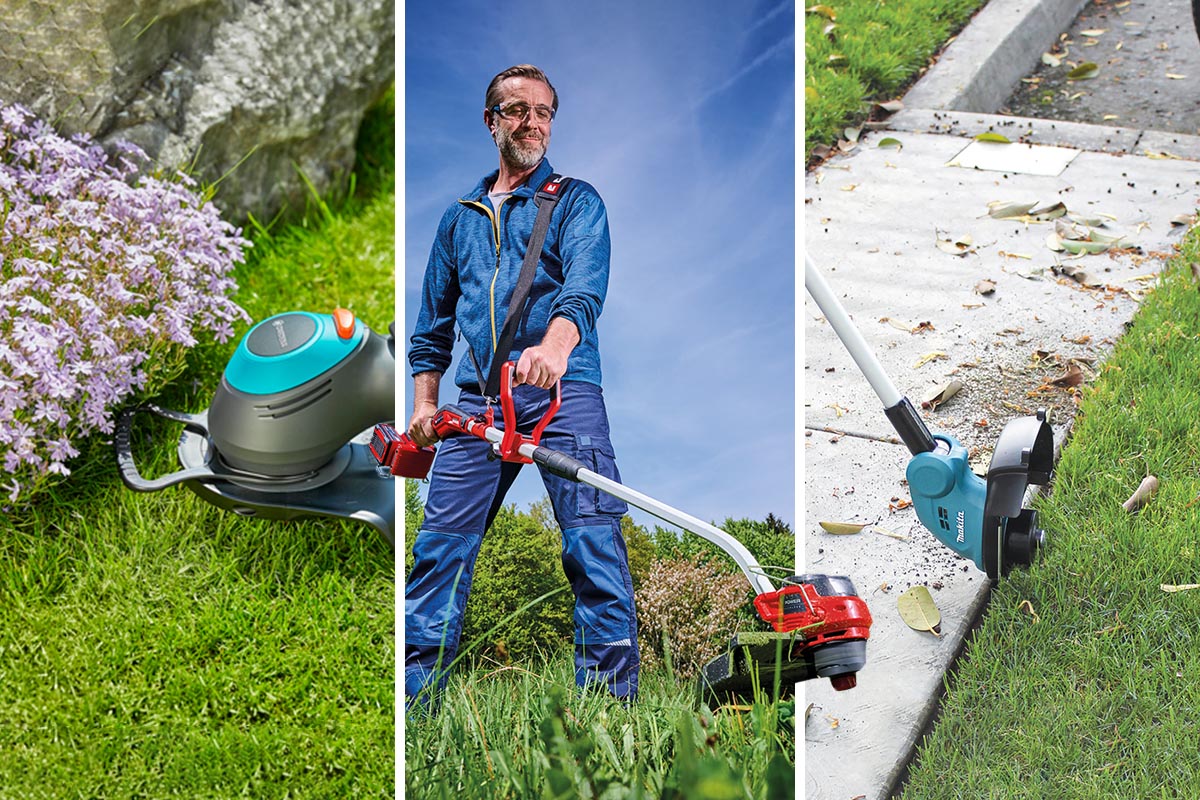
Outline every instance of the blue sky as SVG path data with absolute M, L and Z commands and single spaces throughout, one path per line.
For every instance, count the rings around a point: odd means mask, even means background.
M 416 314 L 422 275 L 439 218 L 447 206 L 498 165 L 497 152 L 482 122 L 483 94 L 492 75 L 515 63 L 533 63 L 545 70 L 561 97 L 548 156 L 557 171 L 593 183 L 607 204 L 612 243 L 611 278 L 599 333 L 612 437 L 624 483 L 695 516 L 721 523 L 726 517 L 795 520 L 795 207 L 794 4 L 790 2 L 611 2 L 590 4 L 513 0 L 506 2 L 407 3 L 404 34 L 405 156 L 403 271 L 404 349 Z M 526 467 L 506 499 L 523 509 L 545 494 L 535 467 Z M 441 403 L 457 400 L 449 375 L 442 384 Z M 403 422 L 411 411 L 409 376 Z M 654 518 L 634 513 L 644 525 Z

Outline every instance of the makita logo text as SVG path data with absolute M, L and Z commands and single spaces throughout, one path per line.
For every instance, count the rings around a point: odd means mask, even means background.
M 280 348 L 285 351 L 288 346 L 288 342 L 284 323 L 280 320 L 275 320 L 272 324 L 275 330 Z
M 965 526 L 965 517 L 964 513 L 961 509 L 957 514 L 956 520 L 957 532 L 957 537 L 956 541 L 961 544 L 965 542 L 965 534 L 964 530 Z

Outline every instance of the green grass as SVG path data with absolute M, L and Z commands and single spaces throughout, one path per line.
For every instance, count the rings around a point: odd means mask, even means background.
M 110 444 L 98 438 L 86 443 L 70 477 L 0 524 L 0 798 L 393 797 L 394 789 L 395 572 L 393 552 L 372 528 L 346 522 L 276 523 L 250 520 L 217 510 L 180 487 L 151 495 L 133 494 L 119 483 Z M 248 263 L 239 270 L 239 302 L 256 318 L 299 307 L 320 312 L 344 305 L 380 332 L 393 319 L 394 202 L 390 98 L 372 114 L 364 129 L 356 190 L 348 200 L 314 204 L 305 222 L 257 234 Z M 182 373 L 155 401 L 190 412 L 206 406 L 235 342 L 203 345 L 190 352 Z M 140 427 L 135 453 L 151 475 L 173 470 L 175 427 Z
M 845 128 L 866 119 L 871 103 L 893 99 L 907 86 L 953 33 L 960 29 L 986 0 L 845 0 L 806 4 L 805 31 L 805 159 L 809 158 L 816 144 L 835 145 Z
M 1189 267 L 1200 260 L 1200 232 L 1194 229 L 1085 395 L 1049 497 L 1039 504 L 1042 522 L 1052 538 L 1050 550 L 1029 572 L 1019 572 L 996 587 L 985 617 L 950 683 L 940 720 L 921 748 L 905 798 L 995 797 L 999 798 L 1200 797 L 1200 590 L 1166 593 L 1159 586 L 1200 583 L 1200 304 L 1200 291 Z M 1149 505 L 1132 516 L 1121 505 L 1148 473 L 1159 477 L 1162 486 Z M 1038 620 L 1020 607 L 1023 601 L 1031 603 Z
M 794 703 L 765 700 L 713 710 L 695 703 L 694 684 L 674 681 L 667 671 L 642 671 L 638 701 L 628 708 L 599 692 L 580 693 L 575 687 L 570 653 L 565 653 L 542 665 L 478 665 L 473 669 L 461 669 L 452 676 L 441 712 L 436 717 L 407 720 L 405 727 L 405 797 L 410 798 L 665 798 L 785 798 L 794 796 Z

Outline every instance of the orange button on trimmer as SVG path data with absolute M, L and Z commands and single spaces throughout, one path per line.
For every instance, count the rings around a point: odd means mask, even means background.
M 348 339 L 352 337 L 355 326 L 355 317 L 352 311 L 344 308 L 338 308 L 334 310 L 332 315 L 338 337 L 342 339 Z

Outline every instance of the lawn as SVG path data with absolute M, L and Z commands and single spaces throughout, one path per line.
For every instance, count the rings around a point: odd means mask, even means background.
M 72 475 L 0 523 L 0 797 L 393 797 L 394 789 L 395 572 L 392 550 L 372 528 L 348 522 L 275 523 L 245 519 L 208 506 L 182 487 L 148 495 L 129 493 L 119 481 L 110 444 L 96 436 L 72 463 Z M 313 202 L 304 222 L 250 233 L 255 245 L 238 272 L 238 301 L 255 319 L 299 307 L 320 312 L 344 305 L 379 332 L 393 320 L 394 225 L 393 102 L 390 95 L 370 116 L 362 134 L 354 193 L 336 202 Z M 154 402 L 192 412 L 206 406 L 237 338 L 226 344 L 204 344 L 189 353 L 180 376 Z M 139 458 L 161 473 L 174 468 L 174 433 L 134 446 Z
M 472 669 L 461 669 L 452 677 L 442 709 L 438 716 L 405 721 L 405 796 L 409 798 L 691 798 L 715 798 L 773 800 L 794 797 L 795 701 L 770 702 L 771 687 L 754 701 L 714 708 L 697 704 L 694 681 L 676 680 L 668 669 L 642 670 L 638 701 L 628 708 L 599 692 L 582 694 L 576 689 L 570 652 L 564 652 L 540 664 L 506 665 L 481 659 Z
M 997 797 L 1200 797 L 1200 528 L 1200 286 L 1192 266 L 1200 261 L 1200 230 L 1193 230 L 1084 396 L 1050 494 L 1038 505 L 1044 527 L 1053 534 L 1053 547 L 1028 571 L 1017 572 L 996 586 L 986 614 L 951 680 L 937 725 L 921 747 L 904 794 L 906 798 Z M 1121 506 L 1147 474 L 1158 477 L 1161 488 L 1137 514 Z
M 835 145 L 846 127 L 861 123 L 871 111 L 872 104 L 897 98 L 949 38 L 964 26 L 974 12 L 984 5 L 985 0 L 905 0 L 901 2 L 882 2 L 878 0 L 843 0 L 836 2 L 806 4 L 804 66 L 805 158 L 807 162 L 816 145 Z

